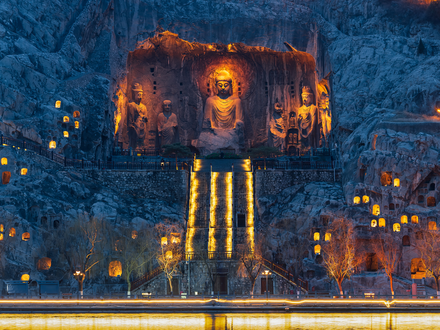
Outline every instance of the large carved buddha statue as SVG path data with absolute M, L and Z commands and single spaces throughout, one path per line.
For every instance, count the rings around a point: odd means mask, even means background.
M 137 83 L 133 85 L 132 92 L 132 97 L 133 101 L 128 104 L 127 111 L 127 122 L 129 141 L 129 147 L 133 149 L 145 148 L 145 143 L 147 131 L 147 109 L 145 105 L 141 103 L 143 92 L 142 86 Z
M 315 132 L 317 112 L 317 107 L 313 103 L 313 92 L 309 86 L 303 86 L 302 91 L 301 98 L 302 96 L 303 105 L 299 108 L 298 113 L 298 127 L 301 139 L 301 144 L 304 149 L 308 149 L 311 147 L 316 147 L 315 142 L 316 141 Z
M 215 85 L 214 89 L 215 95 L 211 96 L 207 99 L 205 107 L 204 128 L 221 129 L 233 129 L 243 124 L 243 118 L 241 105 L 241 101 L 238 97 L 233 96 L 232 79 L 227 71 L 220 71 L 215 78 Z

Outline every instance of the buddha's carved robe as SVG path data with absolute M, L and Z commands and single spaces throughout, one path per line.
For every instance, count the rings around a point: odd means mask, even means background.
M 134 149 L 144 146 L 147 130 L 147 110 L 146 106 L 142 103 L 138 104 L 134 102 L 130 102 L 128 105 L 128 123 L 130 147 Z
M 162 139 L 161 140 L 161 145 L 171 144 L 174 143 L 175 132 L 177 125 L 178 127 L 177 116 L 173 113 L 172 112 L 168 118 L 164 113 L 160 113 L 158 116 L 157 120 L 158 130 L 161 135 Z
M 316 118 L 317 114 L 317 107 L 314 105 L 306 106 L 304 105 L 299 108 L 298 115 L 298 125 L 299 131 L 301 138 L 302 144 L 306 146 L 313 146 L 314 138 L 312 133 L 315 127 Z
M 211 128 L 216 129 L 234 129 L 237 122 L 243 122 L 243 118 L 241 104 L 241 100 L 237 97 L 232 96 L 226 99 L 222 99 L 216 95 L 208 98 L 206 102 L 205 111 L 205 119 L 209 119 L 211 124 Z

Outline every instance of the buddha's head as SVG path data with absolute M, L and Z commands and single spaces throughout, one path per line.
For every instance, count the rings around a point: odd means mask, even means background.
M 302 95 L 301 93 L 303 104 L 303 105 L 308 106 L 310 106 L 313 102 L 313 92 L 309 86 L 304 86 L 302 89 Z
M 274 106 L 274 109 L 276 113 L 281 114 L 283 111 L 283 107 L 281 103 L 277 102 L 276 102 Z
M 172 102 L 169 100 L 164 100 L 162 105 L 163 111 L 163 112 L 167 114 L 171 113 L 172 109 Z
M 135 83 L 133 86 L 132 93 L 133 91 L 133 98 L 136 103 L 140 103 L 142 99 L 143 93 L 142 85 L 138 84 L 140 83 Z
M 219 72 L 215 78 L 215 82 L 216 94 L 222 96 L 227 97 L 233 94 L 232 85 L 232 79 L 228 72 L 224 70 L 223 70 Z

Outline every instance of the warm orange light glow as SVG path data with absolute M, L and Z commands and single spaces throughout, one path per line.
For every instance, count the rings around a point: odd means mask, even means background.
M 364 203 L 368 203 L 370 199 L 369 196 L 365 195 L 364 195 L 362 199 L 363 204 Z
M 217 205 L 217 193 L 216 189 L 217 185 L 218 172 L 212 172 L 211 175 L 211 193 L 210 197 L 211 201 L 210 206 L 210 221 L 209 232 L 208 251 L 211 252 L 215 252 L 216 250 L 216 240 L 214 235 L 215 233 L 216 222 L 215 213 Z
M 320 237 L 320 233 L 319 232 L 315 232 L 314 235 L 314 241 L 319 241 Z
M 7 165 L 8 163 L 8 162 L 7 158 L 3 157 L 2 159 L 1 157 L 1 165 Z
M 79 129 L 79 122 L 77 121 L 74 122 L 75 128 L 75 129 Z
M 394 181 L 394 187 L 400 187 L 400 179 L 399 178 L 395 178 Z
M 163 246 L 168 244 L 167 239 L 167 237 L 162 237 L 161 240 L 161 245 Z
M 166 258 L 168 259 L 172 259 L 173 258 L 173 254 L 172 251 L 167 251 L 165 255 Z
M 63 119 L 63 121 L 64 123 L 68 123 L 70 120 L 68 116 L 64 116 Z
M 51 267 L 51 258 L 45 257 L 40 259 L 39 259 L 37 263 L 37 268 L 39 271 L 44 270 L 49 270 Z
M 401 224 L 407 224 L 408 222 L 408 217 L 406 215 L 402 215 L 401 218 Z
M 180 234 L 178 233 L 172 233 L 170 234 L 171 236 L 171 243 L 174 244 L 179 244 L 181 240 L 180 238 Z
M 428 229 L 431 230 L 437 230 L 437 227 L 436 222 L 432 221 L 431 220 L 428 224 Z
M 21 175 L 27 175 L 27 168 L 22 168 L 21 171 Z
M 198 190 L 199 182 L 197 176 L 195 172 L 191 172 L 191 185 L 190 192 L 189 211 L 187 228 L 186 251 L 188 253 L 194 253 L 193 242 L 193 238 L 195 234 L 195 229 L 194 227 L 196 210 L 198 209 L 197 199 L 198 197 Z M 194 162 L 194 167 L 196 167 L 197 159 Z
M 21 277 L 21 281 L 29 281 L 30 277 L 29 274 L 23 274 Z
M 411 218 L 411 223 L 415 224 L 419 224 L 418 223 L 419 220 L 417 215 L 413 215 Z
M 75 118 L 79 118 L 80 116 L 80 112 L 78 111 L 74 111 L 73 116 Z
M 68 131 L 64 131 L 63 134 L 64 137 L 67 138 L 69 137 L 69 132 Z
M 11 237 L 15 237 L 16 236 L 16 232 L 15 228 L 11 228 L 9 231 L 9 236 Z
M 121 276 L 122 274 L 122 265 L 120 261 L 116 260 L 115 261 L 111 261 L 109 264 L 108 272 L 110 277 L 114 277 Z
M 377 227 L 377 220 L 373 219 L 372 221 L 371 219 L 371 227 Z
M 400 232 L 400 228 L 401 228 L 399 223 L 394 223 L 393 226 L 393 231 L 396 232 Z
M 360 204 L 360 197 L 359 196 L 355 196 L 354 199 L 353 203 L 354 201 L 354 204 Z
M 314 248 L 314 253 L 317 255 L 321 253 L 321 247 L 320 245 L 316 245 Z
M 0 241 L 4 239 L 4 237 L 3 233 L 0 233 Z
M 25 241 L 29 241 L 30 239 L 30 233 L 28 232 L 26 232 L 22 234 L 22 240 Z
M 225 177 L 226 191 L 226 206 L 227 210 L 226 215 L 226 225 L 227 229 L 226 246 L 226 252 L 232 253 L 233 233 L 233 211 L 232 213 L 233 205 L 233 177 L 232 172 L 228 172 Z M 228 254 L 229 259 L 230 254 Z
M 56 147 L 56 142 L 54 141 L 50 141 L 49 144 L 49 149 L 55 149 Z
M 325 241 L 330 241 L 331 239 L 331 233 L 326 233 L 325 236 Z
M 372 214 L 376 216 L 380 215 L 380 206 L 376 204 L 374 206 L 373 204 L 372 213 Z
M 247 181 L 247 215 L 248 213 L 247 220 L 248 245 L 251 251 L 254 251 L 254 208 L 253 185 L 253 174 L 254 173 L 250 172 L 251 168 L 251 163 L 249 159 L 247 163 L 249 173 L 248 171 L 247 173 L 246 171 Z
M 61 101 L 59 100 L 58 99 L 55 103 L 55 108 L 60 108 L 61 106 Z
M 136 239 L 138 236 L 138 232 L 135 230 L 133 230 L 131 234 L 132 239 Z
M 4 225 L 2 224 L 0 224 L 0 232 L 4 232 Z
M 379 221 L 379 227 L 385 227 L 386 222 L 384 218 L 380 218 Z

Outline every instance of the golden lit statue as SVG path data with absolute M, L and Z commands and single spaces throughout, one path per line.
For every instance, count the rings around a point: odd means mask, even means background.
M 303 105 L 299 108 L 298 113 L 298 127 L 301 139 L 301 143 L 304 148 L 315 147 L 317 146 L 315 144 L 316 138 L 314 133 L 316 124 L 317 108 L 313 103 L 313 92 L 309 86 L 304 86 L 302 89 L 302 97 Z
M 238 97 L 233 96 L 232 78 L 227 71 L 220 71 L 215 78 L 215 87 L 214 89 L 215 95 L 208 98 L 205 107 L 204 128 L 221 129 L 234 129 L 238 125 L 243 125 L 243 121 L 241 101 Z
M 141 103 L 142 98 L 143 94 L 142 85 L 135 83 L 132 90 L 132 97 L 134 101 L 129 103 L 127 110 L 127 122 L 129 141 L 129 148 L 136 149 L 145 147 L 145 142 L 147 131 L 147 109 L 145 105 Z
M 319 100 L 318 103 L 319 110 L 322 127 L 323 139 L 324 137 L 326 145 L 328 148 L 329 141 L 328 141 L 331 130 L 331 126 L 332 116 L 330 108 L 330 104 L 329 87 L 328 80 L 324 78 L 319 82 L 318 87 Z
M 162 106 L 163 112 L 159 114 L 157 118 L 158 134 L 161 139 L 161 145 L 165 145 L 174 143 L 176 130 L 178 125 L 177 117 L 172 111 L 172 102 L 168 100 L 164 100 Z

